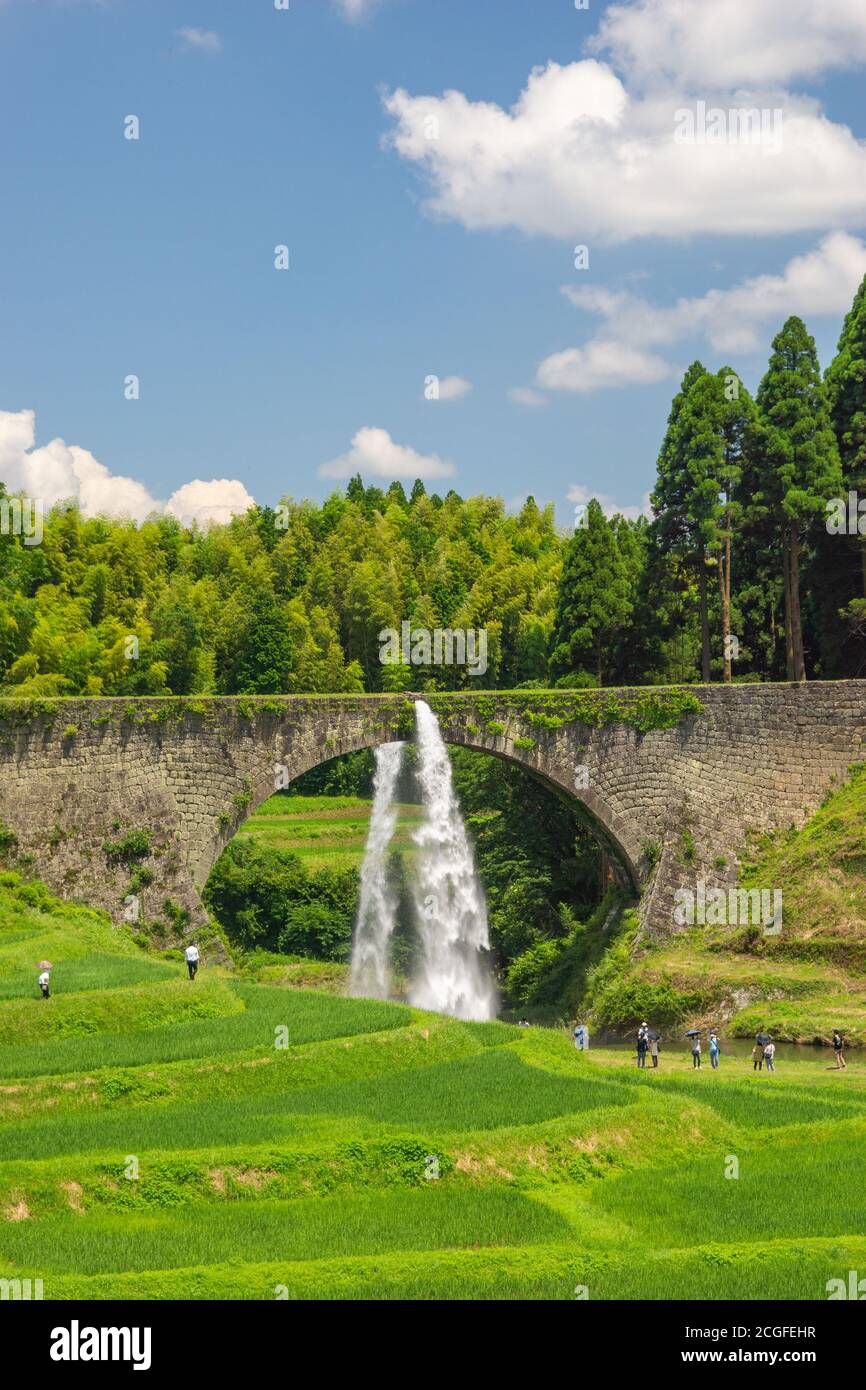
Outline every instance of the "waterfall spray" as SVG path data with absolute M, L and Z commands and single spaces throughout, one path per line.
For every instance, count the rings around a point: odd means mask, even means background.
M 483 954 L 489 947 L 486 904 L 453 785 L 451 765 L 436 717 L 427 704 L 418 700 L 415 705 L 418 747 L 418 775 L 422 791 L 425 816 L 422 824 L 413 837 L 419 849 L 415 865 L 415 902 L 421 930 L 422 964 L 409 996 L 414 1005 L 465 1019 L 488 1019 L 496 1016 L 496 989 Z
M 383 999 L 389 996 L 389 947 L 396 920 L 397 899 L 388 877 L 387 848 L 393 834 L 397 815 L 394 796 L 401 765 L 403 743 L 396 742 L 382 745 L 375 753 L 374 798 L 364 859 L 361 871 L 359 900 L 351 960 L 350 994 Z

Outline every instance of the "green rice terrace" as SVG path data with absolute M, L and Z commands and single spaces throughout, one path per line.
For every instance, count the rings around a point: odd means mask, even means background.
M 236 838 L 241 841 L 248 838 L 272 848 L 289 851 L 299 856 L 310 871 L 359 867 L 363 859 L 370 814 L 370 800 L 358 797 L 330 795 L 318 796 L 276 794 L 264 803 L 248 820 Z M 419 805 L 399 805 L 397 826 L 390 848 L 402 854 L 411 854 L 413 848 L 411 834 L 422 821 L 422 811 Z
M 561 1299 L 826 1297 L 826 1282 L 866 1263 L 866 1068 L 854 1050 L 846 1072 L 836 1073 L 828 1049 L 802 1049 L 803 1059 L 781 1060 L 775 1076 L 753 1072 L 749 1061 L 723 1054 L 722 1067 L 693 1074 L 685 1045 L 664 1043 L 659 1071 L 638 1072 L 626 1047 L 577 1054 L 564 1029 L 464 1023 L 400 1005 L 262 983 L 249 972 L 206 964 L 192 985 L 175 951 L 149 952 L 95 911 L 62 903 L 9 871 L 0 879 L 0 1279 L 42 1279 L 45 1298 Z M 50 1000 L 36 996 L 34 963 L 44 956 L 55 962 Z

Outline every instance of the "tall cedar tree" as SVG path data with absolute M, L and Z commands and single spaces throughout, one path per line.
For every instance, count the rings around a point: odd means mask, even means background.
M 725 366 L 717 373 L 718 409 L 722 448 L 722 460 L 720 472 L 720 501 L 718 569 L 723 647 L 723 679 L 730 684 L 732 678 L 732 578 L 735 542 L 743 522 L 742 479 L 748 463 L 747 456 L 750 427 L 754 418 L 754 403 L 732 368 Z
M 853 491 L 860 502 L 866 495 L 866 281 L 864 277 L 845 320 L 836 355 L 825 376 L 831 420 L 840 454 L 844 495 Z M 856 535 L 826 537 L 821 546 L 822 570 L 816 577 L 829 587 L 835 600 L 834 611 L 824 614 L 829 627 L 838 629 L 840 617 L 842 622 L 841 644 L 848 647 L 847 659 L 836 664 L 846 674 L 861 675 L 866 661 L 866 517 L 858 512 L 859 527 Z
M 701 674 L 705 683 L 711 679 L 711 657 L 708 594 L 708 566 L 720 542 L 721 492 L 724 466 L 722 395 L 719 382 L 697 361 L 689 367 L 673 405 L 659 457 L 657 483 L 651 499 L 655 515 L 654 532 L 660 544 L 686 559 L 696 575 L 699 596 L 701 637 Z
M 757 488 L 754 505 L 770 513 L 781 533 L 785 610 L 786 663 L 787 679 L 799 681 L 806 679 L 800 603 L 800 551 L 802 540 L 817 518 L 825 514 L 827 501 L 840 493 L 842 482 L 838 451 L 830 421 L 828 404 L 814 343 L 801 319 L 791 316 L 773 341 L 770 363 L 757 393 L 758 421 L 753 437 L 756 446 L 755 477 Z
M 631 614 L 629 578 L 625 562 L 619 552 L 616 535 L 597 501 L 593 499 L 589 503 L 583 524 L 576 529 L 567 548 L 557 602 L 552 641 L 551 675 L 558 677 L 584 670 L 592 672 L 600 687 L 610 670 L 618 636 Z

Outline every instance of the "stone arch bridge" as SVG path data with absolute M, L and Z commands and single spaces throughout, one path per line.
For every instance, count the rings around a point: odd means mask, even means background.
M 106 909 L 115 921 L 128 920 L 133 886 L 142 921 L 200 926 L 205 919 L 199 894 L 221 850 L 252 812 L 275 790 L 276 767 L 291 779 L 333 757 L 412 735 L 412 696 L 362 696 L 62 699 L 55 701 L 0 701 L 0 819 L 18 840 L 5 859 L 25 865 L 63 896 Z M 746 829 L 767 830 L 801 823 L 855 762 L 866 758 L 866 681 L 590 691 L 464 693 L 430 696 L 447 742 L 493 754 L 525 768 L 578 806 L 612 856 L 618 877 L 638 895 L 645 927 L 654 934 L 673 930 L 673 893 L 703 878 L 709 886 L 736 883 L 737 857 Z

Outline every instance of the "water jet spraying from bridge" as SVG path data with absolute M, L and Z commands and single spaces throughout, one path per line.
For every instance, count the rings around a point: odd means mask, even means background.
M 461 1018 L 481 1020 L 496 1017 L 497 995 L 487 956 L 489 944 L 486 904 L 454 788 L 449 757 L 435 714 L 423 700 L 415 703 L 417 746 L 417 776 L 421 791 L 423 820 L 413 837 L 418 850 L 412 865 L 411 887 L 419 939 L 419 958 L 410 989 L 409 1000 L 417 1006 Z M 352 956 L 351 992 L 387 998 L 389 980 L 388 951 L 396 920 L 397 903 L 388 881 L 386 854 L 396 821 L 393 799 L 398 779 L 402 744 L 387 744 L 377 750 L 373 809 L 361 880 L 361 895 Z
M 400 770 L 404 745 L 398 741 L 382 745 L 375 754 L 374 797 L 364 858 L 361 870 L 359 901 L 354 935 L 350 975 L 350 994 L 364 997 L 387 998 L 389 991 L 389 950 L 397 913 L 397 896 L 388 874 L 387 851 L 397 820 L 395 792 Z

